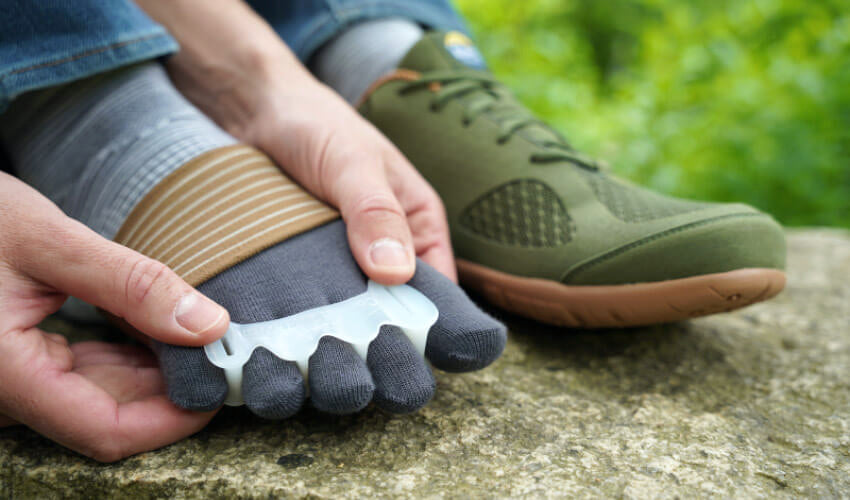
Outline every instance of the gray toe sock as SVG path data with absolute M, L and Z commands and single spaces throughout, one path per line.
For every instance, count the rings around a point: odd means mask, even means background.
M 179 406 L 185 408 L 200 411 L 210 411 L 219 407 L 223 404 L 228 392 L 228 386 L 223 372 L 209 362 L 203 350 L 195 348 L 167 345 L 158 342 L 154 344 L 154 349 L 160 361 L 161 368 L 169 390 L 169 398 Z
M 366 291 L 366 280 L 350 253 L 343 222 L 337 221 L 287 240 L 233 267 L 199 286 L 199 290 L 228 309 L 234 322 L 249 323 L 279 318 L 324 305 L 341 301 Z M 430 400 L 434 392 L 435 382 L 430 369 L 401 331 L 393 327 L 385 327 L 370 347 L 366 363 L 358 357 L 351 346 L 333 338 L 324 338 L 310 360 L 310 398 L 314 406 L 325 412 L 343 414 L 359 411 L 371 401 L 390 412 L 403 413 L 418 409 Z M 411 283 L 437 304 L 441 315 L 429 335 L 426 353 L 438 367 L 458 371 L 480 368 L 492 362 L 505 346 L 505 328 L 478 309 L 459 288 L 421 261 Z M 243 380 L 243 395 L 249 408 L 255 413 L 266 418 L 286 418 L 298 410 L 305 398 L 304 382 L 294 364 L 280 360 L 267 351 L 257 350 L 246 365 Z M 179 406 L 191 409 L 206 409 L 221 404 L 227 387 L 221 372 L 210 364 L 202 350 L 161 346 L 159 350 L 171 397 Z
M 342 223 L 337 221 L 299 235 L 268 249 L 212 278 L 198 287 L 200 291 L 226 308 L 230 313 L 232 322 L 253 323 L 289 316 L 305 310 L 340 301 L 365 291 L 365 280 L 354 262 L 347 245 Z M 273 419 L 288 417 L 301 407 L 305 399 L 304 381 L 294 363 L 282 361 L 267 351 L 259 356 L 259 349 L 244 366 L 243 395 L 247 406 L 260 416 Z M 190 409 L 201 409 L 192 405 L 201 399 L 200 395 L 184 396 L 194 392 L 193 388 L 177 388 L 182 382 L 191 379 L 190 375 L 178 375 L 181 371 L 196 372 L 221 371 L 211 365 L 202 349 L 195 349 L 197 354 L 192 361 L 165 371 L 170 397 L 179 406 Z M 326 411 L 345 413 L 350 411 L 339 398 L 322 396 L 324 387 L 319 385 L 320 379 L 310 387 L 314 398 L 336 402 L 337 406 L 327 407 Z M 349 381 L 348 386 L 367 386 L 373 384 L 365 366 L 360 372 L 340 371 L 364 379 Z M 325 354 L 324 350 L 332 350 L 334 346 L 322 343 L 322 352 L 313 355 L 332 362 L 334 355 Z M 215 382 L 208 381 L 200 386 L 203 394 L 210 396 L 219 394 L 202 388 Z M 159 350 L 164 353 L 177 347 L 164 346 Z M 323 371 L 334 371 L 333 366 L 323 366 Z M 223 403 L 222 399 L 204 404 Z M 161 363 L 167 359 L 160 355 Z M 226 383 L 220 377 L 220 385 Z
M 325 337 L 320 342 L 320 346 L 309 361 L 309 380 L 312 404 L 318 409 L 330 413 L 342 414 L 355 412 L 361 410 L 372 400 L 375 389 L 375 384 L 368 369 L 351 345 L 334 338 Z
M 257 348 L 243 369 L 243 397 L 248 408 L 257 415 L 269 419 L 280 419 L 292 416 L 301 408 L 306 397 L 306 391 L 301 373 L 295 363 L 281 360 L 269 351 L 263 348 Z
M 384 326 L 378 336 L 369 347 L 367 362 L 375 380 L 376 388 L 374 400 L 378 406 L 395 413 L 409 413 L 422 407 L 432 398 L 436 385 L 433 375 L 422 357 L 415 349 L 408 338 L 396 327 Z
M 429 265 L 420 262 L 414 277 L 408 284 L 419 290 L 435 304 L 440 312 L 440 318 L 430 331 L 426 346 L 426 356 L 436 368 L 449 372 L 467 372 L 481 369 L 489 365 L 499 357 L 505 348 L 507 337 L 505 326 L 479 309 L 468 297 L 464 291 Z

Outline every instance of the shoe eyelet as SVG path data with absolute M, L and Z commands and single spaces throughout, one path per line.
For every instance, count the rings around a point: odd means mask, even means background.
M 503 145 L 507 143 L 507 139 L 502 137 L 499 137 L 496 142 L 497 142 L 498 145 Z
M 467 119 L 463 119 L 462 121 L 462 125 L 464 128 L 468 128 L 471 124 L 471 121 Z
M 436 104 L 432 103 L 429 106 L 430 111 L 433 112 L 438 112 L 439 110 L 439 108 Z

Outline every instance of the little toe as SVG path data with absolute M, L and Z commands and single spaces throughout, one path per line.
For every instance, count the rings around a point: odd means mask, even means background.
M 350 344 L 331 337 L 325 337 L 320 340 L 319 346 L 309 360 L 309 375 L 310 397 L 313 405 L 321 411 L 334 414 L 349 414 L 362 410 L 372 399 L 375 389 L 372 377 L 365 363 Z
M 180 408 L 197 411 L 211 411 L 221 406 L 227 397 L 228 387 L 223 370 L 210 362 L 203 348 L 176 346 L 155 342 L 153 347 L 159 359 L 161 368 L 168 390 L 168 394 L 171 401 Z
M 443 371 L 457 373 L 479 370 L 488 366 L 501 356 L 506 344 L 506 329 L 500 324 L 464 330 L 460 329 L 448 328 L 438 323 L 431 328 L 426 346 L 426 355 L 433 365 Z
M 380 407 L 394 413 L 409 413 L 421 408 L 433 397 L 436 387 L 436 382 L 430 369 L 407 337 L 398 328 L 391 326 L 383 326 L 378 336 L 370 345 L 367 358 L 367 363 L 375 384 L 374 402 Z
M 416 273 L 409 284 L 421 292 L 435 304 L 439 311 L 439 318 L 429 332 L 426 348 L 426 356 L 436 368 L 449 372 L 464 372 L 482 369 L 497 359 L 502 353 L 506 345 L 507 331 L 505 326 L 478 308 L 463 290 L 430 266 L 419 260 Z
M 294 362 L 282 360 L 265 348 L 260 347 L 255 350 L 243 369 L 242 391 L 245 404 L 255 414 L 263 418 L 276 420 L 290 417 L 297 413 L 302 406 L 306 398 L 306 390 L 302 375 Z

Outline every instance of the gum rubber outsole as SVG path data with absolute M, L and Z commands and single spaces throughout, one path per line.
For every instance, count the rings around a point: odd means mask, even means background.
M 543 279 L 514 276 L 458 258 L 457 264 L 461 284 L 479 293 L 496 305 L 511 312 L 546 323 L 564 327 L 603 328 L 639 326 L 671 322 L 734 310 L 774 297 L 785 287 L 786 277 L 783 271 L 765 268 L 750 268 L 665 281 L 618 285 L 568 285 Z

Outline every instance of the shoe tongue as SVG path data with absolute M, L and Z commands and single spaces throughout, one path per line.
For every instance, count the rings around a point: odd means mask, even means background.
M 456 31 L 445 32 L 441 31 L 433 31 L 428 33 L 410 49 L 399 65 L 399 68 L 412 70 L 423 73 L 436 70 L 459 69 L 470 69 L 482 71 L 486 71 L 487 69 L 482 56 L 470 39 L 465 35 Z
M 430 31 L 413 46 L 399 64 L 398 68 L 424 73 L 441 70 L 478 71 L 488 71 L 483 58 L 478 50 L 467 36 L 457 31 Z M 557 133 L 544 127 L 537 126 L 526 128 L 524 132 L 528 136 L 540 141 L 562 142 L 563 140 Z

